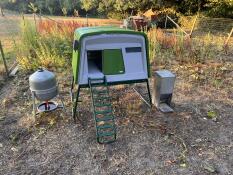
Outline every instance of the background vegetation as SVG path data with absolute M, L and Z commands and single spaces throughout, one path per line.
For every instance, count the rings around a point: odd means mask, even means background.
M 79 15 L 83 16 L 87 14 L 91 16 L 117 17 L 120 18 L 127 16 L 131 14 L 135 14 L 146 11 L 151 8 L 155 10 L 160 10 L 166 8 L 172 8 L 178 12 L 183 14 L 190 15 L 200 12 L 206 15 L 213 17 L 226 17 L 233 18 L 233 0 L 126 0 L 63 0 L 1 0 L 0 4 L 0 8 L 13 10 L 24 13 L 38 12 L 39 13 L 54 15 L 64 15 L 75 16 Z

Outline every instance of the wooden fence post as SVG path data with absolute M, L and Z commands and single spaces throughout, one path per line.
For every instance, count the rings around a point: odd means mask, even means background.
M 167 14 L 166 16 L 165 25 L 165 30 L 167 27 Z
M 2 57 L 5 69 L 7 77 L 9 77 L 8 67 L 7 66 L 5 56 L 3 50 L 2 44 L 0 40 L 0 50 Z
M 86 24 L 88 28 L 88 14 L 86 14 Z

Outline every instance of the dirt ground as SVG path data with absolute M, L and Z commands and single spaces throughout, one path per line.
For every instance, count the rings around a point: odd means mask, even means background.
M 183 74 L 177 73 L 177 77 L 173 100 L 174 113 L 164 114 L 158 111 L 153 106 L 152 110 L 136 95 L 131 86 L 123 86 L 111 87 L 112 98 L 117 126 L 117 139 L 114 143 L 105 145 L 96 143 L 94 122 L 91 110 L 90 94 L 88 89 L 82 91 L 81 96 L 79 119 L 78 123 L 74 123 L 71 117 L 71 104 L 69 95 L 70 73 L 57 73 L 60 84 L 61 94 L 65 98 L 66 113 L 61 110 L 38 116 L 34 125 L 32 119 L 32 102 L 28 85 L 29 73 L 24 73 L 20 71 L 15 78 L 7 81 L 0 91 L 1 106 L 0 115 L 0 174 L 8 175 L 27 174 L 106 174 L 115 175 L 119 174 L 154 175 L 198 175 L 213 174 L 228 175 L 233 174 L 233 96 L 232 87 L 216 88 L 206 85 L 196 85 L 188 81 Z M 226 76 L 232 82 L 232 72 Z

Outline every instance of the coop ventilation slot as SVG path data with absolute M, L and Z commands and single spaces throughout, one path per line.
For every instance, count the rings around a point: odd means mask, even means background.
M 140 47 L 130 47 L 125 49 L 126 51 L 126 53 L 133 53 L 138 52 L 142 52 L 142 48 Z

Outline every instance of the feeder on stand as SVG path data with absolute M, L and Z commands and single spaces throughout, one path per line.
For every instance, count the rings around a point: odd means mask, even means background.
M 33 115 L 34 117 L 38 114 L 42 112 L 47 112 L 55 110 L 58 108 L 63 108 L 65 110 L 63 101 L 59 94 L 57 82 L 54 74 L 46 69 L 40 68 L 38 70 L 29 77 L 29 81 L 30 89 L 32 94 L 33 104 Z M 54 101 L 49 101 L 56 97 L 58 97 L 60 99 L 61 103 L 61 105 Z M 39 101 L 44 101 L 41 103 L 36 107 L 36 99 Z

